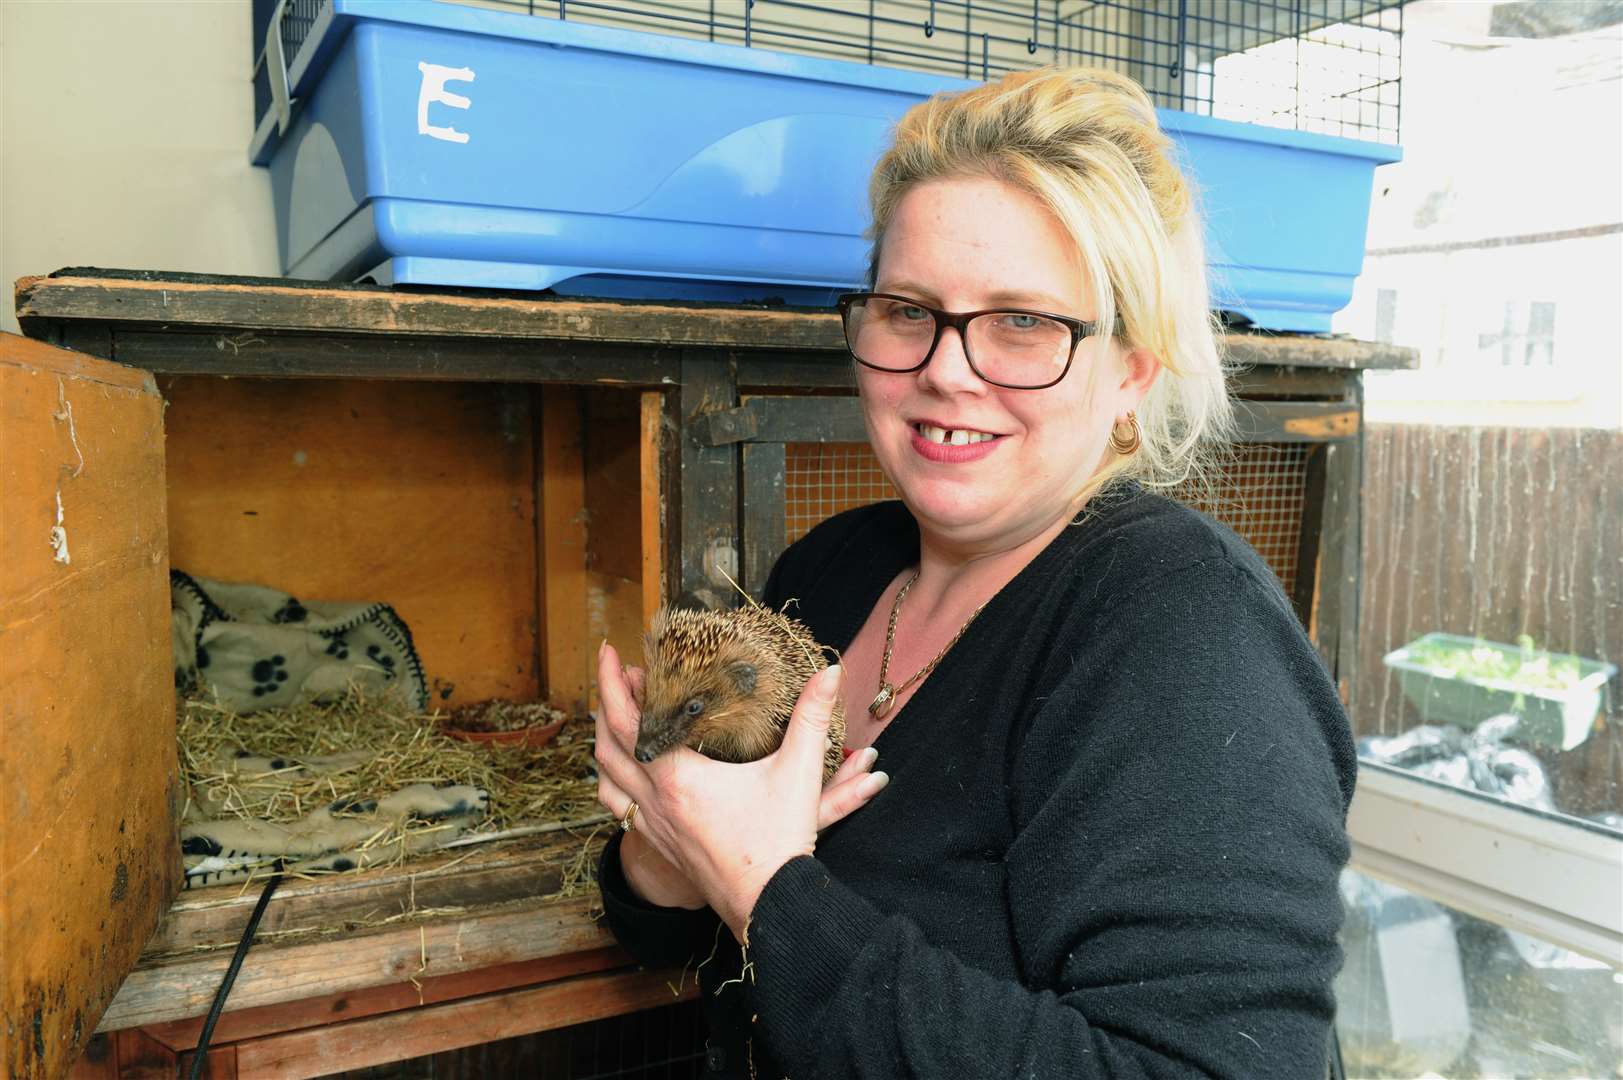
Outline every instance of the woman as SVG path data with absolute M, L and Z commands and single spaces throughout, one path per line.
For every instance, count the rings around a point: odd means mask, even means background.
M 874 291 L 841 301 L 870 441 L 901 498 L 826 521 L 779 559 L 763 600 L 794 610 L 843 661 L 807 686 L 782 750 L 754 765 L 722 765 L 682 749 L 644 766 L 634 760 L 636 672 L 601 650 L 600 798 L 628 830 L 606 851 L 601 876 L 610 925 L 645 963 L 701 965 L 715 1073 L 780 1077 L 1312 1077 L 1324 1075 L 1341 911 L 1336 892 L 1355 757 L 1337 694 L 1274 578 L 1252 550 L 1223 527 L 1145 489 L 1185 479 L 1227 424 L 1228 410 L 1208 307 L 1198 216 L 1142 89 L 1107 71 L 1039 71 L 919 105 L 905 117 L 873 180 Z M 820 793 L 826 719 L 835 694 L 844 698 L 852 759 Z

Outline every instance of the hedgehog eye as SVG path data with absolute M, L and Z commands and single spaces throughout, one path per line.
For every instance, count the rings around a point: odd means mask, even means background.
M 696 717 L 704 711 L 705 706 L 703 700 L 696 697 L 688 701 L 684 707 L 684 713 L 690 717 Z

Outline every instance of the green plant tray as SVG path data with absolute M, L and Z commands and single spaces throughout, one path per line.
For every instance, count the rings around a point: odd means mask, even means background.
M 1485 719 L 1513 712 L 1522 720 L 1514 736 L 1518 741 L 1570 750 L 1588 738 L 1607 692 L 1609 680 L 1619 671 L 1616 665 L 1602 661 L 1434 631 L 1386 655 L 1382 662 L 1396 673 L 1404 695 L 1427 724 L 1452 724 L 1470 730 Z M 1488 678 L 1424 662 L 1421 658 L 1440 647 L 1493 651 L 1509 666 L 1542 660 L 1550 667 L 1560 664 L 1576 665 L 1577 681 L 1563 690 L 1521 682 L 1513 678 Z

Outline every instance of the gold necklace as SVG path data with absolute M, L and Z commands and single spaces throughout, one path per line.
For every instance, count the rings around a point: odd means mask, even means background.
M 890 712 L 898 696 L 930 673 L 959 640 L 986 605 L 984 601 L 966 620 L 951 639 L 931 661 L 898 687 L 887 681 L 888 669 L 894 646 L 897 621 L 903 600 L 920 575 L 917 570 L 897 593 L 890 612 L 885 645 L 879 674 L 880 690 L 868 707 L 868 711 L 875 720 L 883 720 Z

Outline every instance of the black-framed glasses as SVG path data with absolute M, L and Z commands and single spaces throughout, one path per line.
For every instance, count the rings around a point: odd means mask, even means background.
M 947 326 L 958 330 L 969 366 L 984 382 L 1008 389 L 1044 389 L 1064 379 L 1080 341 L 1099 332 L 1099 323 L 1033 310 L 1002 308 L 950 313 L 902 295 L 879 293 L 850 293 L 837 299 L 848 348 L 855 361 L 876 370 L 897 373 L 917 371 L 929 364 Z

